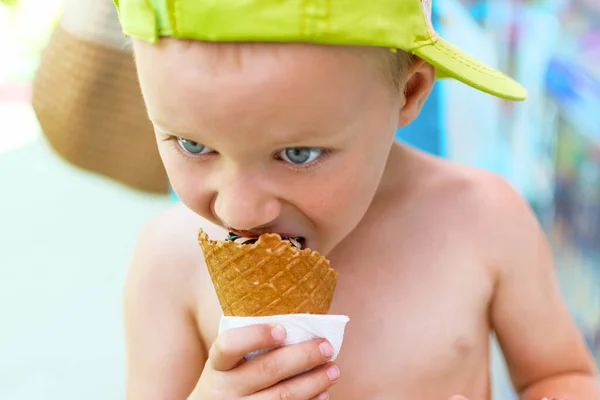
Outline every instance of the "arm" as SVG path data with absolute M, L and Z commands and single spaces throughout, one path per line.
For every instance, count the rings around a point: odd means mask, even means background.
M 182 256 L 185 252 L 178 243 L 173 243 L 176 236 L 164 231 L 169 222 L 160 217 L 144 228 L 135 250 L 125 289 L 124 314 L 125 319 L 127 366 L 127 400 L 185 400 L 195 387 L 206 360 L 205 350 L 200 338 L 195 319 L 192 282 L 196 279 L 194 271 Z
M 545 397 L 575 400 L 580 399 L 600 399 L 600 382 L 596 373 L 593 360 L 563 300 L 555 274 L 550 248 L 532 212 L 513 190 L 503 182 L 495 181 L 485 198 L 497 212 L 487 228 L 492 235 L 492 260 L 497 276 L 496 290 L 491 309 L 492 324 L 504 353 L 513 383 L 522 400 L 539 400 Z

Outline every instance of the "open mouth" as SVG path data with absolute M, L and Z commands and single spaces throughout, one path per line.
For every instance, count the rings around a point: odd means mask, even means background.
M 255 243 L 258 239 L 258 237 L 248 237 L 242 236 L 232 232 L 229 232 L 228 236 L 226 240 L 234 242 L 241 244 L 251 244 Z M 292 237 L 282 236 L 282 239 L 288 241 L 295 247 L 299 249 L 303 249 L 305 242 L 305 238 L 301 237 Z

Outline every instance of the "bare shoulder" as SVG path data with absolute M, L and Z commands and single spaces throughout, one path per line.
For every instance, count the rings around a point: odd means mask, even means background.
M 475 167 L 462 165 L 445 160 L 438 160 L 440 199 L 451 199 L 454 207 L 469 216 L 469 224 L 480 233 L 489 232 L 481 238 L 493 242 L 501 238 L 517 238 L 522 239 L 531 235 L 538 236 L 541 231 L 536 217 L 527 201 L 507 179 L 495 173 Z
M 492 207 L 502 206 L 500 210 L 495 208 L 495 212 L 506 210 L 519 211 L 523 212 L 527 206 L 526 202 L 518 193 L 509 181 L 496 173 L 479 168 L 454 162 L 450 160 L 419 154 L 414 162 L 422 165 L 422 177 L 426 184 L 427 189 L 431 190 L 428 194 L 437 196 L 442 195 L 446 199 L 458 200 L 462 206 L 473 211 L 478 211 L 486 213 Z
M 200 227 L 211 235 L 218 235 L 220 228 L 205 220 L 181 204 L 176 204 L 153 217 L 141 230 L 134 253 L 130 274 L 130 281 L 144 282 L 151 288 L 156 289 L 155 294 L 159 292 L 178 297 L 182 304 L 194 306 L 198 297 L 197 293 L 199 285 L 208 278 L 205 272 L 203 255 L 197 240 Z
M 419 154 L 414 162 L 422 165 L 420 175 L 423 182 L 424 195 L 443 202 L 449 202 L 453 211 L 463 210 L 469 213 L 472 217 L 473 222 L 498 224 L 507 223 L 506 218 L 511 217 L 510 222 L 514 221 L 514 218 L 529 220 L 534 217 L 527 202 L 507 179 L 495 173 L 475 167 L 461 164 L 445 159 Z
M 154 257 L 165 258 L 186 265 L 197 262 L 198 256 L 202 256 L 201 250 L 197 240 L 199 229 L 203 229 L 210 235 L 215 235 L 220 234 L 220 228 L 197 215 L 182 204 L 177 203 L 158 214 L 146 223 L 141 232 L 138 244 L 142 250 L 152 253 Z
M 544 235 L 536 217 L 528 203 L 507 179 L 490 171 L 419 153 L 413 154 L 412 168 L 419 177 L 414 180 L 416 200 L 425 207 L 424 212 L 434 213 L 439 221 L 445 221 L 452 226 L 454 232 L 466 240 L 474 242 L 483 252 L 487 263 L 497 265 L 507 265 L 506 258 L 508 254 L 516 255 L 524 248 L 538 248 L 546 246 Z

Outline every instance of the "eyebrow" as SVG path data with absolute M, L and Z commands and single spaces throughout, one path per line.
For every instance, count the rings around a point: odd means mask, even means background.
M 323 143 L 323 141 L 328 142 L 331 140 L 335 140 L 338 136 L 343 135 L 342 131 L 335 134 L 330 134 L 325 137 L 317 131 L 313 130 L 307 130 L 299 132 L 291 133 L 290 132 L 289 137 L 271 141 L 272 145 L 279 148 L 296 147 L 303 147 L 307 141 L 319 141 L 314 145 L 319 146 L 329 146 L 329 143 Z M 196 141 L 203 140 L 194 138 L 195 135 L 191 132 L 178 131 L 165 128 L 165 126 L 152 120 L 151 120 L 156 132 L 161 135 L 166 135 Z
M 187 134 L 174 131 L 170 129 L 165 128 L 164 126 L 157 123 L 151 120 L 151 122 L 154 126 L 155 130 L 158 134 L 175 136 L 179 137 L 188 138 Z
M 157 123 L 152 120 L 150 120 L 150 121 L 157 132 L 163 134 L 170 134 L 171 131 L 165 128 L 161 125 Z

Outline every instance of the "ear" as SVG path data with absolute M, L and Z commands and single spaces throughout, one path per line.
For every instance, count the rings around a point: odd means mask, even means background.
M 416 63 L 412 65 L 406 78 L 406 82 L 402 90 L 402 99 L 401 106 L 399 110 L 399 121 L 398 126 L 401 127 L 408 125 L 418 116 L 424 104 L 432 89 L 435 79 L 435 70 L 433 66 L 423 60 L 419 59 Z

